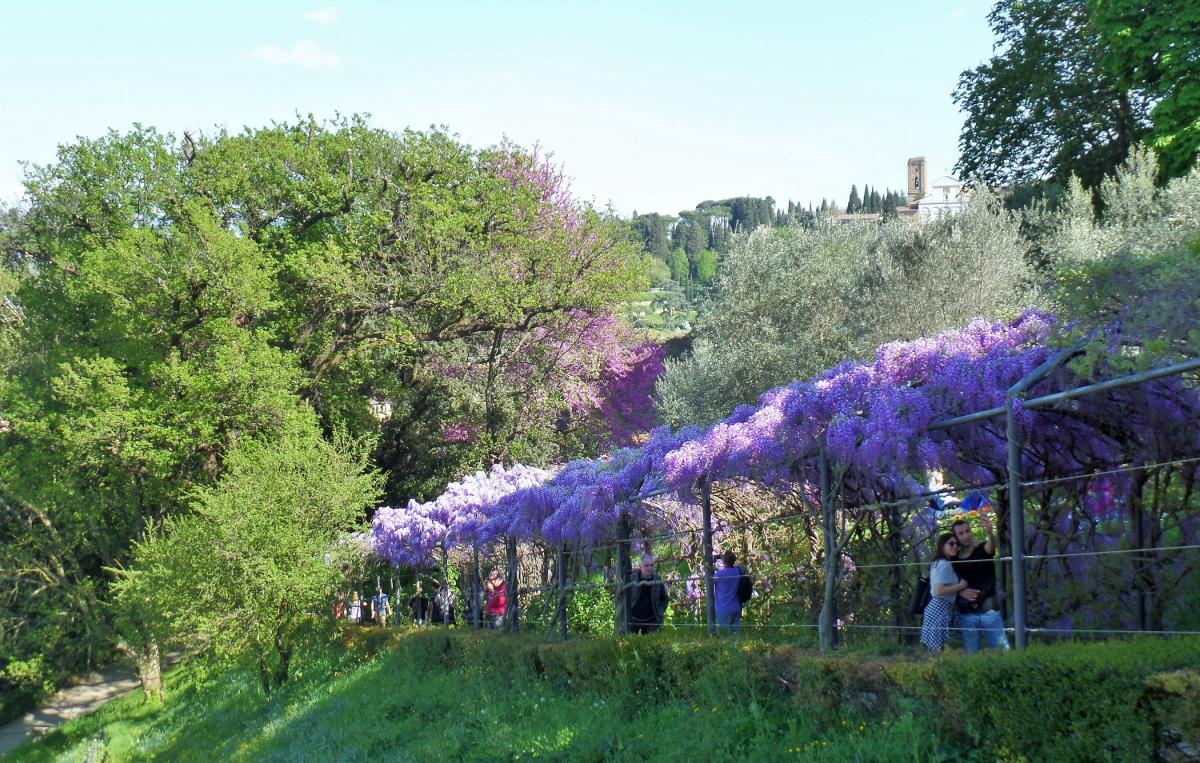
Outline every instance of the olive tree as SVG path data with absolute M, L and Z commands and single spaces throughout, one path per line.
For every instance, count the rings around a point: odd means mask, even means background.
M 753 402 L 762 391 L 791 380 L 811 376 L 840 361 L 865 357 L 882 343 L 933 334 L 968 323 L 975 316 L 1000 317 L 1017 313 L 1036 299 L 1018 219 L 1003 209 L 995 197 L 980 191 L 964 213 L 916 227 L 903 222 L 839 225 L 827 218 L 813 227 L 762 228 L 738 239 L 723 261 L 712 300 L 707 304 L 691 356 L 668 363 L 655 391 L 661 415 L 671 424 L 706 423 L 724 416 L 736 404 Z

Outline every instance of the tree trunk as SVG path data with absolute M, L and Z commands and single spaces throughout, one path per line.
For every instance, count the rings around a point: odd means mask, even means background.
M 135 648 L 130 646 L 124 642 L 118 643 L 118 650 L 127 655 L 134 661 L 140 683 L 144 693 L 147 698 L 163 699 L 163 693 L 160 649 L 156 641 L 151 640 L 146 646 Z
M 507 565 L 507 580 L 506 587 L 508 599 L 503 628 L 507 633 L 519 633 L 520 629 L 519 616 L 519 583 L 517 547 L 517 541 L 515 537 L 507 536 L 505 540 Z
M 287 681 L 289 676 L 290 660 L 292 653 L 292 648 L 290 644 L 281 647 L 277 647 L 279 660 L 274 675 L 274 687 L 278 688 Z
M 617 552 L 616 569 L 614 577 L 615 587 L 615 619 L 614 628 L 616 635 L 628 634 L 628 624 L 629 594 L 628 590 L 631 564 L 629 545 L 629 537 L 631 533 L 631 525 L 629 516 L 627 512 L 621 511 L 617 527 Z

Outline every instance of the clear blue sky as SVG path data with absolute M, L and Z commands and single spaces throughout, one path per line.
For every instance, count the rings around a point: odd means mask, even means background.
M 851 183 L 902 188 L 907 157 L 925 154 L 934 177 L 953 167 L 962 118 L 949 97 L 960 73 L 988 58 L 993 40 L 985 18 L 992 4 L 983 0 L 816 2 L 547 1 L 286 3 L 282 2 L 83 2 L 0 0 L 0 93 L 5 105 L 0 123 L 0 199 L 11 203 L 20 193 L 20 160 L 47 163 L 60 143 L 141 122 L 174 133 L 262 125 L 297 113 L 370 112 L 374 125 L 390 129 L 445 124 L 472 145 L 490 145 L 505 135 L 523 145 L 538 142 L 563 165 L 577 195 L 629 211 L 674 213 L 704 200 L 749 194 L 805 202 L 836 196 L 844 205 Z

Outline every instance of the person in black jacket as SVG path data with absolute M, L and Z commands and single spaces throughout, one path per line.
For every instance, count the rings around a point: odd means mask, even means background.
M 455 625 L 455 599 L 452 587 L 448 585 L 443 588 L 438 580 L 434 580 L 431 585 L 433 592 L 430 613 L 430 624 L 435 626 L 450 625 Z
M 429 606 L 429 599 L 422 590 L 422 584 L 418 578 L 414 595 L 410 598 L 409 603 L 412 613 L 412 622 L 416 625 L 424 625 L 428 622 Z
M 642 554 L 639 566 L 632 575 L 626 594 L 629 630 L 632 633 L 644 634 L 657 630 L 663 623 L 669 599 L 667 587 L 660 576 L 654 571 L 655 558 L 650 554 Z
M 998 592 L 994 560 L 997 549 L 996 537 L 989 514 L 990 504 L 986 496 L 977 493 L 969 496 L 962 504 L 965 509 L 977 512 L 980 525 L 986 537 L 985 542 L 980 542 L 974 537 L 970 523 L 965 520 L 955 521 L 951 528 L 959 544 L 958 554 L 953 566 L 958 576 L 968 582 L 968 587 L 979 591 L 979 596 L 972 600 L 960 597 L 958 601 L 958 619 L 964 650 L 969 653 L 979 651 L 981 636 L 986 640 L 988 648 L 1004 650 L 1009 649 Z

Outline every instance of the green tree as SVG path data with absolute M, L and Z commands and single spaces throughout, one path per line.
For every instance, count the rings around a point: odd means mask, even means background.
M 861 210 L 862 204 L 856 185 L 852 185 L 852 189 L 850 195 L 846 208 L 847 214 L 853 214 L 858 212 Z
M 538 157 L 509 144 L 476 150 L 443 131 L 389 133 L 354 117 L 323 123 L 309 119 L 236 134 L 175 138 L 144 129 L 64 148 L 56 165 L 35 169 L 28 181 L 33 201 L 26 247 L 38 257 L 55 258 L 66 247 L 144 227 L 171 229 L 183 204 L 205 204 L 222 227 L 259 252 L 273 306 L 240 319 L 294 361 L 301 374 L 300 395 L 319 412 L 324 426 L 362 433 L 376 431 L 371 402 L 384 401 L 392 412 L 386 439 L 396 444 L 388 453 L 415 455 L 387 465 L 403 480 L 392 487 L 399 493 L 417 494 L 419 486 L 501 452 L 504 438 L 495 438 L 494 452 L 433 453 L 442 440 L 438 416 L 464 401 L 446 398 L 460 390 L 427 369 L 447 346 L 492 345 L 497 334 L 510 339 L 542 333 L 577 311 L 590 314 L 620 302 L 645 282 L 635 246 L 622 222 L 569 200 L 560 172 Z
M 962 74 L 952 97 L 967 115 L 959 139 L 960 158 L 956 168 L 959 176 L 997 186 L 1011 186 L 1051 178 L 1063 182 L 1074 173 L 1090 188 L 1119 165 L 1147 131 L 1150 100 L 1145 92 L 1133 89 L 1101 63 L 1108 48 L 1089 22 L 1088 0 L 1000 0 L 988 18 L 996 38 L 996 54 L 987 62 Z
M 1158 187 L 1155 157 L 1148 149 L 1134 150 L 1128 162 L 1100 184 L 1102 213 L 1095 212 L 1091 193 L 1073 178 L 1060 205 L 1050 211 L 1044 203 L 1030 211 L 1031 229 L 1042 232 L 1040 246 L 1046 260 L 1051 286 L 1050 297 L 1055 308 L 1074 328 L 1067 339 L 1091 335 L 1094 340 L 1085 361 L 1104 356 L 1105 362 L 1138 369 L 1200 355 L 1200 228 L 1200 168 Z M 1127 352 L 1114 355 L 1100 330 L 1119 321 L 1124 340 L 1135 345 Z
M 1162 179 L 1179 177 L 1193 168 L 1200 150 L 1200 55 L 1200 5 L 1189 0 L 1163 0 L 1151 4 L 1129 0 L 1090 0 L 1091 22 L 1106 45 L 1102 60 L 1107 68 L 1126 88 L 1143 90 L 1152 96 L 1154 104 L 1150 117 L 1153 126 L 1147 139 L 1158 155 Z
M 21 256 L 11 248 L 10 240 L 14 229 L 19 223 L 20 216 L 18 210 L 0 207 L 0 377 L 5 376 L 10 363 L 14 362 L 20 327 L 23 319 L 23 312 L 17 301 L 17 293 L 21 281 L 25 274 L 25 265 Z M 0 411 L 0 420 L 4 416 Z
M 257 669 L 265 696 L 287 681 L 295 648 L 309 625 L 326 619 L 326 608 L 345 579 L 346 565 L 363 549 L 349 534 L 359 527 L 365 512 L 379 498 L 380 476 L 368 470 L 365 449 L 336 447 L 323 440 L 312 420 L 299 415 L 291 431 L 269 444 L 247 439 L 230 452 L 225 476 L 214 486 L 197 491 L 192 514 L 168 519 L 162 531 L 148 535 L 134 550 L 133 563 L 115 582 L 118 599 L 134 608 L 139 607 L 180 639 L 200 639 L 220 656 L 247 662 Z
M 656 214 L 639 215 L 635 213 L 630 224 L 632 231 L 641 239 L 644 250 L 665 262 L 669 254 L 670 248 L 670 243 L 667 231 L 666 218 Z
M 682 248 L 676 248 L 671 251 L 668 262 L 672 280 L 681 285 L 687 285 L 690 281 L 690 264 L 686 254 Z
M 704 284 L 709 284 L 716 277 L 717 263 L 717 256 L 715 252 L 706 249 L 701 251 L 697 258 L 697 264 L 696 268 L 698 281 Z
M 58 670 L 72 670 L 108 653 L 114 639 L 107 611 L 106 569 L 122 564 L 134 539 L 183 507 L 187 495 L 219 478 L 230 446 L 244 438 L 272 439 L 299 404 L 311 404 L 326 431 L 378 432 L 371 403 L 386 403 L 392 411 L 380 457 L 391 457 L 396 493 L 408 495 L 507 449 L 510 430 L 499 427 L 483 449 L 441 449 L 443 414 L 484 399 L 480 417 L 492 426 L 505 406 L 493 392 L 454 382 L 438 364 L 448 355 L 478 359 L 555 331 L 576 315 L 597 316 L 644 284 L 640 257 L 624 223 L 569 200 L 560 173 L 537 156 L 508 144 L 475 150 L 443 131 L 389 133 L 352 117 L 322 124 L 310 119 L 231 134 L 176 138 L 142 127 L 62 146 L 54 163 L 27 172 L 28 210 L 4 224 L 5 270 L 0 342 L 10 342 L 0 394 L 0 569 L 17 571 L 0 579 L 0 661 L 40 658 Z M 552 451 L 562 434 L 551 424 L 514 439 Z
M 172 178 L 181 157 L 170 154 L 151 130 L 83 143 L 61 151 L 63 171 L 77 183 L 32 184 L 33 205 L 19 223 L 10 247 L 29 268 L 10 300 L 21 312 L 10 369 L 0 382 L 0 508 L 0 568 L 12 572 L 0 579 L 0 657 L 6 660 L 39 657 L 55 674 L 84 666 L 91 655 L 103 659 L 114 643 L 105 601 L 105 568 L 120 562 L 147 526 L 178 510 L 186 492 L 215 480 L 230 446 L 239 438 L 274 435 L 295 406 L 302 377 L 293 359 L 271 344 L 271 334 L 255 324 L 278 306 L 270 286 L 275 267 L 255 243 L 233 233 L 203 199 L 181 199 Z M 57 227 L 69 204 L 80 224 Z M 50 194 L 64 205 L 52 209 Z M 117 161 L 118 153 L 137 160 Z
M 700 215 L 692 217 L 692 223 L 688 232 L 688 238 L 685 244 L 685 250 L 694 262 L 699 253 L 707 247 L 709 242 L 708 227 L 708 220 Z

